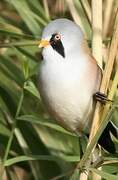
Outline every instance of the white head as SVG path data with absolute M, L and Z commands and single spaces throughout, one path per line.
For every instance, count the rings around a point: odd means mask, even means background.
M 56 58 L 56 59 L 65 58 L 70 55 L 73 51 L 77 51 L 81 46 L 82 41 L 83 42 L 84 37 L 82 32 L 79 26 L 73 22 L 67 19 L 63 18 L 59 19 L 57 19 L 50 22 L 44 29 L 42 36 L 42 40 L 39 46 L 40 47 L 44 47 L 43 51 L 43 55 L 44 59 L 48 56 L 48 59 L 53 57 L 53 59 Z

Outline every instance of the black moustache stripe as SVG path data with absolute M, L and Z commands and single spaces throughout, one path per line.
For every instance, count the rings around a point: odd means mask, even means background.
M 61 41 L 62 40 L 55 40 L 55 35 L 52 35 L 51 40 L 50 38 L 50 43 L 53 49 L 59 53 L 63 58 L 65 58 L 65 54 L 63 45 Z

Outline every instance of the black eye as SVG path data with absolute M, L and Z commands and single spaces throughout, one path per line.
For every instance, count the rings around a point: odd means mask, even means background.
M 55 37 L 54 37 L 56 41 L 60 40 L 61 38 L 62 37 L 58 34 L 56 34 Z

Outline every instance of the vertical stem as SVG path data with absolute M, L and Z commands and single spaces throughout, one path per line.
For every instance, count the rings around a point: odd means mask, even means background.
M 108 87 L 108 82 L 110 81 L 111 71 L 112 73 L 113 63 L 117 52 L 118 44 L 118 37 L 117 39 L 118 35 L 118 12 L 116 16 L 115 26 L 115 30 L 113 34 L 113 38 L 112 39 L 110 48 L 109 53 L 108 61 L 105 67 L 104 73 L 102 81 L 100 90 L 102 90 L 102 92 L 106 92 L 106 90 Z M 108 112 L 110 104 L 106 104 L 103 112 L 101 124 L 97 130 L 96 130 L 97 132 L 90 142 L 89 143 L 85 153 L 84 154 L 78 166 L 82 167 L 84 166 L 92 151 L 92 150 L 94 147 L 99 137 L 101 130 L 105 129 L 104 128 L 104 123 L 106 126 L 106 120 L 104 119 Z M 96 114 L 96 110 L 94 116 L 94 121 L 95 121 L 97 117 Z M 114 94 L 112 92 L 112 96 L 108 96 L 108 98 L 112 99 Z M 113 85 L 113 91 L 112 88 L 111 87 L 110 95 L 112 91 L 114 92 L 114 87 Z M 117 83 L 116 82 L 116 77 L 115 80 L 115 88 Z M 98 103 L 97 103 L 97 105 L 100 105 Z M 96 106 L 98 107 L 100 106 L 98 106 Z M 108 121 L 108 118 L 107 119 Z
M 93 33 L 92 40 L 92 53 L 95 58 L 97 61 L 100 67 L 102 68 L 102 0 L 92 0 L 92 29 Z
M 87 37 L 86 32 L 84 28 L 80 17 L 79 16 L 74 4 L 74 1 L 72 0 L 66 0 L 66 2 L 70 11 L 71 14 L 74 20 L 81 28 L 86 38 L 86 35 Z
M 92 0 L 92 24 L 93 32 L 92 45 L 92 49 L 93 55 L 99 64 L 101 68 L 102 66 L 102 0 Z M 94 135 L 95 135 L 96 131 L 97 130 L 100 123 L 99 121 L 100 119 L 100 103 L 98 103 L 98 107 L 96 107 L 96 116 L 97 118 L 93 120 L 93 122 L 90 135 L 89 141 L 89 143 Z
M 6 149 L 3 160 L 3 166 L 4 166 L 4 164 L 8 157 L 8 156 L 11 146 L 14 134 L 14 132 L 16 127 L 17 119 L 18 114 L 19 115 L 21 108 L 24 96 L 24 94 L 23 90 L 22 90 L 19 102 L 15 117 L 12 127 L 11 133 L 8 141 Z M 0 178 L 2 178 L 4 171 L 4 167 L 3 168 L 3 170 L 0 175 Z
M 18 106 L 16 113 L 14 122 L 13 123 L 11 134 L 9 139 L 8 142 L 5 153 L 3 160 L 3 163 L 6 161 L 9 153 L 13 138 L 15 127 L 16 129 L 17 117 L 19 115 L 21 108 L 23 100 L 24 94 L 22 89 L 21 95 Z
M 92 44 L 92 51 L 93 55 L 97 61 L 98 64 L 101 68 L 102 70 L 102 0 L 92 0 L 92 27 L 93 31 Z M 101 106 L 99 102 L 98 105 L 96 107 L 96 117 L 98 118 L 93 119 L 93 122 L 90 134 L 89 141 L 90 143 L 92 139 L 96 133 L 97 130 L 100 124 L 100 112 Z M 101 178 L 100 176 L 94 173 L 92 173 L 92 179 L 100 180 Z M 92 155 L 94 155 L 95 151 L 94 150 Z
M 114 0 L 106 0 L 105 3 L 104 17 L 103 31 L 103 33 L 104 39 L 105 39 L 109 30 L 109 26 L 111 18 L 111 14 L 113 10 L 113 8 Z
M 102 69 L 102 0 L 92 0 L 92 28 L 93 32 L 92 43 L 92 51 L 93 55 L 97 61 L 97 62 Z M 96 115 L 96 117 L 98 118 L 94 119 L 92 126 L 90 135 L 89 139 L 89 143 L 90 143 L 95 134 L 97 129 L 98 129 L 100 122 L 99 123 L 100 117 L 100 112 L 99 114 L 100 105 L 100 103 L 97 108 Z M 83 173 L 81 174 L 80 179 L 80 180 L 87 179 L 88 177 L 89 172 L 86 173 L 88 174 Z M 93 173 L 92 175 L 92 179 L 95 179 L 98 180 L 102 178 L 98 175 Z M 86 163 L 90 163 L 89 159 Z
M 47 0 L 43 0 L 44 7 L 47 18 L 50 19 L 49 9 L 48 5 L 48 1 Z
M 90 24 L 91 26 L 91 10 L 88 0 L 86 0 L 82 1 L 84 0 L 80 0 L 82 6 L 85 11 L 86 14 Z
M 100 89 L 101 92 L 106 93 L 107 93 L 107 89 L 108 89 L 109 82 L 111 75 L 112 71 L 115 58 L 116 54 L 117 54 L 118 44 L 118 9 L 117 11 L 116 18 L 114 26 L 115 32 L 114 30 L 111 44 L 109 51 L 108 60 L 106 65 L 105 68 L 102 81 Z

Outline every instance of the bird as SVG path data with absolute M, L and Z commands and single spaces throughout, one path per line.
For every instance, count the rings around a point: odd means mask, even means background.
M 96 101 L 93 97 L 96 92 L 99 92 L 102 76 L 101 70 L 91 52 L 86 41 L 83 33 L 80 27 L 74 22 L 68 19 L 64 18 L 60 18 L 50 21 L 49 24 L 43 29 L 41 40 L 39 44 L 39 48 L 43 48 L 42 53 L 43 59 L 40 65 L 38 79 L 38 85 L 41 98 L 47 109 L 47 110 L 63 128 L 76 134 L 81 137 L 84 134 L 88 135 L 90 132 L 92 121 L 92 119 L 95 108 Z M 112 141 L 110 134 L 111 133 L 116 136 L 117 132 L 115 127 L 113 123 L 109 122 L 106 128 L 103 133 L 99 138 L 98 143 L 106 150 L 111 153 L 115 153 L 116 151 L 114 143 Z

